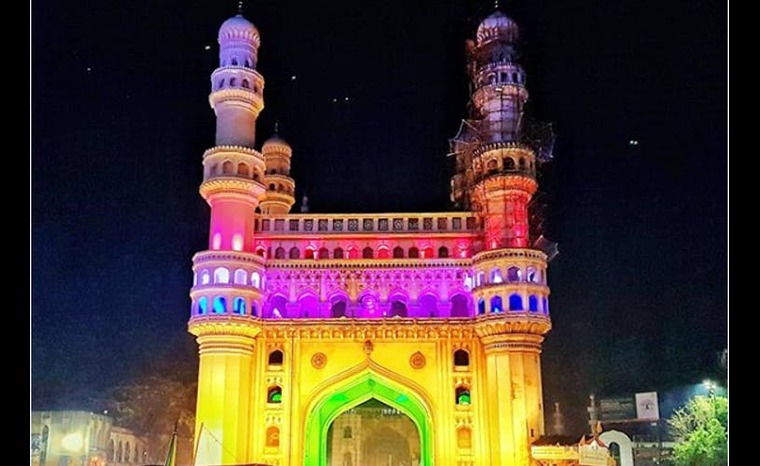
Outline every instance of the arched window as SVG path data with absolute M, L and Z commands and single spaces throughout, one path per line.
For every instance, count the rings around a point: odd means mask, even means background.
M 245 67 L 247 68 L 251 68 L 251 64 L 250 60 L 246 59 L 245 62 Z
M 106 455 L 110 460 L 115 461 L 116 461 L 116 452 L 115 443 L 114 439 L 111 439 L 108 445 L 107 455 Z M 44 427 L 47 428 L 47 426 Z
M 471 405 L 471 397 L 470 392 L 468 388 L 464 386 L 457 386 L 455 393 L 455 399 L 457 405 Z
M 408 256 L 410 258 L 419 258 L 419 251 L 417 247 L 412 247 L 409 249 Z
M 229 270 L 223 267 L 220 267 L 214 270 L 214 283 L 226 284 L 229 283 Z
M 390 253 L 388 248 L 384 247 L 379 247 L 377 251 L 377 258 L 382 259 L 386 259 L 390 257 Z
M 275 259 L 284 259 L 285 257 L 285 251 L 283 247 L 277 247 L 275 251 Z
M 274 183 L 270 183 L 268 188 L 270 191 L 274 191 L 276 188 L 275 184 Z
M 254 171 L 253 178 L 255 181 L 259 181 L 260 180 L 260 176 L 258 171 Z
M 490 159 L 487 163 L 486 167 L 489 173 L 493 173 L 497 171 L 498 171 L 498 162 L 494 159 Z
M 521 157 L 519 160 L 519 167 L 520 169 L 524 169 L 526 163 L 525 158 Z
M 520 311 L 524 310 L 522 297 L 518 294 L 514 294 L 510 295 L 509 300 L 509 306 L 510 310 L 515 311 Z
M 468 300 L 464 295 L 460 294 L 455 294 L 451 299 L 451 317 L 470 317 L 470 312 L 468 306 Z
M 247 79 L 243 79 L 242 82 L 241 86 L 244 88 L 249 89 L 249 81 Z
M 268 365 L 273 366 L 282 366 L 284 359 L 284 355 L 282 351 L 277 349 L 269 353 L 268 358 Z
M 507 273 L 507 278 L 508 282 L 512 283 L 516 283 L 522 281 L 522 272 L 518 267 L 514 266 L 508 268 Z
M 248 177 L 250 172 L 248 165 L 242 162 L 238 164 L 238 175 L 245 177 Z
M 251 286 L 258 288 L 260 288 L 261 280 L 260 276 L 258 272 L 253 272 L 251 276 Z
M 398 246 L 393 249 L 393 258 L 404 258 L 404 250 L 402 247 Z
M 314 259 L 314 249 L 309 247 L 310 248 L 306 248 L 304 256 L 305 259 Z
M 424 247 L 422 251 L 422 257 L 425 258 L 433 258 L 433 248 L 431 247 Z
M 458 367 L 465 367 L 469 366 L 469 354 L 465 349 L 460 349 L 454 352 L 454 365 Z
M 208 310 L 208 300 L 206 296 L 199 298 L 197 310 L 197 314 L 199 315 L 203 315 L 207 314 Z
M 294 246 L 294 247 L 291 248 L 289 252 L 289 258 L 292 259 L 299 259 L 300 257 L 300 252 L 298 248 Z
M 489 282 L 494 284 L 498 284 L 503 282 L 503 280 L 500 269 L 498 268 L 493 268 L 490 273 Z
M 527 281 L 533 283 L 540 283 L 540 276 L 537 270 L 533 267 L 529 267 L 527 270 L 526 278 L 527 276 Z
M 535 295 L 531 295 L 529 296 L 529 300 L 528 307 L 529 311 L 536 312 L 538 311 L 538 299 Z
M 233 166 L 232 162 L 228 160 L 224 162 L 222 166 L 222 170 L 223 174 L 230 174 L 228 175 L 234 174 Z
M 370 246 L 366 247 L 362 250 L 362 258 L 366 259 L 370 259 L 373 258 L 373 250 Z
M 204 285 L 209 284 L 210 280 L 210 275 L 208 271 L 207 270 L 203 270 L 201 273 L 201 284 Z
M 348 251 L 348 258 L 351 259 L 358 259 L 359 257 L 359 253 L 357 249 L 352 247 L 349 247 L 347 253 Z
M 419 313 L 420 317 L 434 317 L 438 315 L 438 301 L 437 297 L 431 294 L 427 294 L 419 298 Z
M 237 269 L 234 274 L 234 284 L 246 285 L 247 283 L 247 273 L 245 270 L 241 269 Z
M 238 66 L 238 62 L 236 58 L 232 58 L 231 63 L 232 66 Z
M 513 158 L 507 156 L 503 158 L 503 163 L 505 171 L 506 170 L 514 170 L 515 168 L 515 163 Z
M 472 444 L 471 432 L 470 428 L 466 427 L 461 427 L 457 429 L 457 444 L 458 448 L 463 449 L 467 449 L 471 448 Z
M 392 317 L 396 316 L 403 317 L 407 317 L 407 308 L 406 304 L 402 301 L 398 300 L 394 300 L 391 304 L 390 311 L 390 316 Z
M 235 77 L 231 77 L 229 81 L 230 88 L 231 87 L 235 87 L 236 85 L 236 79 Z M 234 60 L 233 61 L 234 63 Z
M 503 310 L 502 298 L 499 296 L 493 296 L 491 299 L 491 312 L 494 313 L 501 313 Z
M 251 317 L 257 317 L 258 315 L 258 311 L 257 306 L 255 302 L 252 302 L 251 305 Z
M 131 461 L 131 453 L 132 453 L 130 444 L 128 441 L 125 443 L 124 452 L 124 456 L 123 461 L 127 463 Z
M 449 256 L 449 252 L 447 247 L 443 246 L 441 246 L 438 250 L 438 257 L 441 258 L 448 258 Z
M 213 303 L 213 309 L 214 313 L 221 314 L 226 312 L 226 306 L 227 306 L 225 297 L 220 296 L 218 296 L 214 298 Z
M 482 298 L 480 298 L 477 303 L 478 310 L 478 314 L 480 315 L 485 314 L 486 309 L 485 308 L 485 300 Z
M 286 316 L 287 312 L 287 302 L 286 298 L 280 295 L 274 295 L 269 298 L 267 305 L 268 313 L 264 315 L 270 316 L 273 318 L 281 318 Z
M 275 385 L 269 388 L 267 394 L 267 402 L 269 403 L 278 404 L 282 402 L 282 391 L 281 387 Z
M 273 448 L 279 448 L 280 442 L 279 436 L 280 434 L 278 427 L 274 426 L 269 426 L 266 431 L 266 439 L 265 443 L 266 447 Z
M 475 286 L 480 286 L 484 284 L 485 276 L 485 272 L 483 271 L 478 271 L 475 278 Z
M 347 305 L 345 300 L 338 300 L 332 303 L 331 310 L 331 317 L 335 318 L 344 317 L 346 316 L 346 309 Z
M 544 314 L 547 315 L 549 314 L 549 309 L 548 300 L 545 296 L 542 300 L 543 305 L 542 309 Z
M 217 89 L 221 89 L 224 85 L 224 79 L 220 79 L 217 83 Z
M 241 297 L 236 297 L 233 302 L 233 313 L 240 315 L 245 315 L 246 311 L 246 305 L 245 300 Z
M 518 82 L 519 82 L 518 78 L 518 74 L 516 73 L 512 73 L 512 78 L 513 82 L 517 83 Z
M 116 454 L 116 458 L 117 462 L 123 462 L 123 445 L 122 441 L 119 441 L 119 442 Z
M 329 259 L 329 250 L 326 248 L 324 247 L 319 249 L 318 258 L 321 259 Z
M 334 259 L 343 259 L 344 257 L 344 252 L 342 248 L 338 247 L 334 249 L 333 256 Z
M 302 296 L 298 302 L 299 313 L 301 317 L 319 317 L 319 304 L 318 299 L 315 295 L 307 294 Z
M 343 438 L 346 439 L 351 439 L 352 437 L 352 430 L 350 426 L 346 426 L 343 431 Z
M 284 191 L 285 189 L 283 184 L 281 183 L 279 184 L 278 185 L 278 191 Z

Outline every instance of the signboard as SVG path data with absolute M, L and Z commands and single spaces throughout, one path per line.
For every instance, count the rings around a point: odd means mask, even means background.
M 579 464 L 582 466 L 607 466 L 609 456 L 609 452 L 607 448 L 601 447 L 595 444 L 585 445 L 579 447 Z
M 656 420 L 660 419 L 659 412 L 657 392 L 648 392 L 644 393 L 638 393 L 635 395 L 636 405 L 636 418 L 640 420 Z
M 599 419 L 603 421 L 607 421 L 628 420 L 636 418 L 636 400 L 632 397 L 618 397 L 614 398 L 604 398 L 599 400 Z
M 578 456 L 577 448 L 566 446 L 540 445 L 542 446 L 531 446 L 531 455 L 535 460 L 576 460 Z

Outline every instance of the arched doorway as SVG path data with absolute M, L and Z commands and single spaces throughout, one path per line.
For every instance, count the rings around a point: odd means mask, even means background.
M 416 425 L 405 413 L 373 398 L 340 414 L 332 423 L 328 429 L 327 438 L 327 466 L 419 466 L 420 450 L 420 436 Z
M 395 411 L 406 420 L 411 421 L 415 427 L 419 441 L 409 442 L 407 437 L 409 457 L 415 456 L 417 461 L 413 466 L 434 466 L 431 416 L 429 408 L 413 389 L 382 376 L 371 370 L 366 370 L 344 382 L 323 389 L 312 403 L 306 421 L 304 444 L 304 464 L 311 466 L 333 466 L 328 460 L 328 434 L 336 419 L 342 415 L 369 402 L 370 407 L 379 403 Z M 330 458 L 336 460 L 342 466 L 347 457 L 344 452 Z M 374 463 L 367 464 L 359 462 L 362 456 L 352 455 L 354 465 L 370 466 Z M 345 428 L 350 426 L 343 426 L 342 430 L 335 431 L 332 436 L 338 435 L 342 438 L 346 432 Z M 369 454 L 378 455 L 387 452 L 369 448 Z M 396 438 L 382 429 L 378 435 L 386 435 L 388 439 Z M 385 463 L 378 463 L 378 466 L 387 466 L 389 458 L 385 457 Z

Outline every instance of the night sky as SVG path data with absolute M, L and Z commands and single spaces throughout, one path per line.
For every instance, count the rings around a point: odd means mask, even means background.
M 545 344 L 543 359 L 546 404 L 558 401 L 580 413 L 589 393 L 612 395 L 674 388 L 720 373 L 716 354 L 727 346 L 727 4 L 718 1 L 654 0 L 587 1 L 511 0 L 500 6 L 521 25 L 523 58 L 531 98 L 528 112 L 538 120 L 552 122 L 558 138 L 544 188 L 550 204 L 547 236 L 559 243 L 560 255 L 550 264 L 551 308 L 554 327 Z M 195 343 L 187 331 L 192 253 L 206 248 L 209 210 L 197 192 L 202 175 L 201 154 L 214 144 L 214 115 L 208 104 L 209 76 L 217 64 L 216 34 L 220 24 L 237 10 L 233 1 L 74 1 L 32 3 L 31 298 L 32 408 L 82 407 L 87 400 L 167 359 L 194 372 L 197 362 Z M 492 12 L 494 4 L 484 1 L 421 2 L 410 0 L 305 2 L 250 0 L 244 14 L 258 26 L 262 38 L 258 68 L 265 78 L 265 108 L 257 123 L 257 149 L 279 120 L 280 135 L 291 143 L 298 200 L 306 191 L 312 212 L 450 211 L 448 142 L 466 115 L 465 39 L 473 36 L 479 20 Z

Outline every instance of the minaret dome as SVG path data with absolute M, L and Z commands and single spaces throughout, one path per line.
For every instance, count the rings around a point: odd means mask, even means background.
M 519 28 L 515 22 L 501 11 L 497 10 L 482 21 L 479 26 L 476 33 L 477 43 L 479 46 L 494 40 L 501 39 L 514 44 L 519 38 Z

